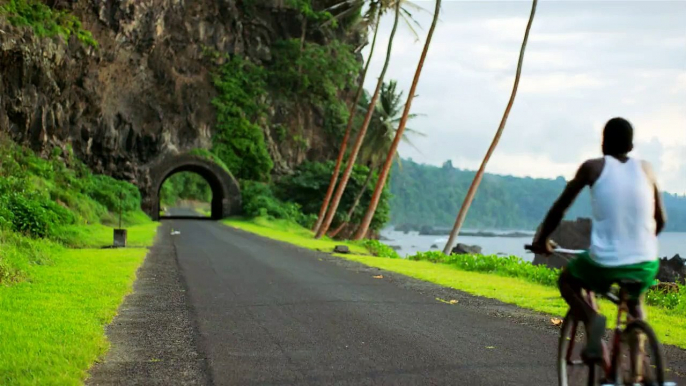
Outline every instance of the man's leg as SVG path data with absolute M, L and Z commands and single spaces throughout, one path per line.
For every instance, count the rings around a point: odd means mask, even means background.
M 582 290 L 584 286 L 582 281 L 572 275 L 568 270 L 564 269 L 561 274 L 558 282 L 560 291 L 562 296 L 569 305 L 574 316 L 579 320 L 583 321 L 587 332 L 587 345 L 584 354 L 588 360 L 602 359 L 602 346 L 601 341 L 605 332 L 606 320 L 604 316 L 598 314 L 591 305 L 587 303 L 582 294 Z

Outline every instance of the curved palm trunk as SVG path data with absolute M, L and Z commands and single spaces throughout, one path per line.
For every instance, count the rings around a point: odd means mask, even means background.
M 371 120 L 384 78 L 390 62 L 393 40 L 397 29 L 400 13 L 400 1 L 396 1 L 395 16 L 393 28 L 390 36 L 387 51 L 385 62 L 372 97 L 363 123 L 357 135 L 355 143 L 347 162 L 346 168 L 337 187 L 329 209 L 323 222 L 314 238 L 321 238 L 328 230 L 330 226 L 348 182 L 351 173 L 368 127 Z
M 316 221 L 313 230 L 317 234 L 322 223 L 334 191 L 349 139 L 357 109 L 357 106 L 364 89 L 364 82 L 369 68 L 376 43 L 381 15 L 381 9 L 377 12 L 375 28 L 372 43 L 369 54 L 355 98 L 351 106 L 349 114 L 349 118 L 338 156 L 330 182 Z
M 436 27 L 440 12 L 441 0 L 436 0 L 434 15 L 433 19 L 419 62 L 413 81 L 396 134 L 390 148 L 384 164 L 379 176 L 375 189 L 366 213 L 353 239 L 358 240 L 362 239 L 367 233 L 378 204 L 382 192 L 384 187 L 400 141 L 403 135 L 409 116 L 412 101 L 415 94 L 418 83 L 426 56 Z
M 369 172 L 364 183 L 362 187 L 356 196 L 354 200 L 353 204 L 349 210 L 346 217 L 348 220 L 342 222 L 334 231 L 330 232 L 328 236 L 332 238 L 336 236 L 350 221 L 355 210 L 359 204 L 361 198 L 366 190 L 373 175 L 375 168 L 370 166 Z
M 535 14 L 538 0 L 533 1 L 530 17 L 526 29 L 520 52 L 516 74 L 513 88 L 510 99 L 503 115 L 501 122 L 493 140 L 469 189 L 458 215 L 448 241 L 443 251 L 444 254 L 449 254 L 457 236 L 464 222 L 465 218 L 485 171 L 486 166 L 496 147 L 504 130 L 507 119 L 514 103 L 519 84 L 525 51 L 529 35 Z

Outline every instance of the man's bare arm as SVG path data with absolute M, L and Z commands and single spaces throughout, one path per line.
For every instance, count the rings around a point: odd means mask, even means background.
M 534 246 L 541 248 L 549 249 L 547 242 L 550 236 L 560 224 L 566 212 L 573 203 L 584 187 L 591 184 L 592 167 L 590 163 L 592 161 L 588 161 L 582 164 L 575 176 L 567 185 L 565 189 L 549 211 L 543 222 L 541 229 L 534 242 Z
M 647 175 L 650 181 L 653 186 L 654 194 L 655 207 L 654 212 L 654 218 L 656 222 L 656 234 L 659 235 L 665 227 L 667 220 L 667 216 L 663 201 L 662 196 L 658 187 L 657 179 L 651 165 L 647 162 L 643 161 L 643 168 Z

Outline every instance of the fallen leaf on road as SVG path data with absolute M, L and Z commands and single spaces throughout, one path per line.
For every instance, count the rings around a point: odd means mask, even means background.
M 378 279 L 383 279 L 383 275 L 376 275 L 378 276 L 373 276 L 373 278 Z
M 448 302 L 451 304 L 457 304 L 458 302 L 458 300 L 453 300 L 455 299 L 451 300 Z
M 488 346 L 485 348 L 489 349 L 493 349 L 496 347 L 492 346 Z
M 551 318 L 550 320 L 553 325 L 556 326 L 560 326 L 563 322 L 563 320 L 558 318 Z
M 436 300 L 442 302 L 442 303 L 451 304 L 457 304 L 458 302 L 458 300 L 453 300 L 447 301 L 443 299 L 437 297 Z

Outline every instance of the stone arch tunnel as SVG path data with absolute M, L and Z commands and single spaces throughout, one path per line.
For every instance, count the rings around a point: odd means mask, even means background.
M 216 220 L 241 213 L 241 197 L 239 185 L 231 173 L 207 157 L 189 153 L 164 156 L 159 162 L 149 167 L 149 174 L 151 183 L 141 189 L 143 201 L 143 210 L 154 220 L 160 220 L 160 191 L 165 181 L 174 174 L 181 172 L 193 172 L 198 174 L 206 180 L 212 191 L 211 218 Z

